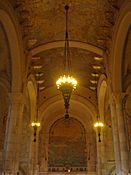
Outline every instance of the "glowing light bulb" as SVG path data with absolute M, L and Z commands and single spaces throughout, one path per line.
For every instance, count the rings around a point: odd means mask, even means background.
M 94 126 L 95 128 L 99 127 L 103 127 L 105 125 L 101 122 L 99 121 L 95 123 Z
M 33 128 L 34 126 L 39 127 L 40 125 L 40 123 L 38 122 L 32 122 L 31 125 Z
M 76 78 L 74 78 L 69 75 L 68 76 L 64 75 L 63 78 L 61 75 L 60 78 L 56 81 L 57 89 L 60 89 L 60 87 L 68 85 L 72 86 L 72 89 L 75 89 L 77 85 L 77 81 L 74 79 Z

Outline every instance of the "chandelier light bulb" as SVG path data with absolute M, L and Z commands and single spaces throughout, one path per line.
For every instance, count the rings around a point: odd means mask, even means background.
M 75 78 L 71 77 L 73 76 L 67 75 L 69 76 L 63 75 L 65 76 L 60 76 L 60 78 L 56 81 L 57 89 L 61 89 L 59 88 L 65 85 L 73 86 L 72 87 L 72 89 L 76 89 L 77 84 L 77 80 L 76 82 Z

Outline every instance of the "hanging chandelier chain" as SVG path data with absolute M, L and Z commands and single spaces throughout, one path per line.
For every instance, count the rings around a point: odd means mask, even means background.
M 39 83 L 37 83 L 37 95 L 36 93 L 37 96 L 36 101 L 37 99 L 36 104 L 37 111 L 36 109 L 37 112 L 36 117 L 36 121 L 38 121 L 39 115 L 38 117 L 39 109 L 38 111 L 38 106 L 39 102 L 38 104 L 39 98 Z M 40 80 L 40 73 L 39 71 L 38 75 L 39 73 L 39 76 L 38 76 Z
M 71 60 L 69 48 L 68 29 L 68 12 L 69 6 L 67 5 L 66 4 L 65 9 L 66 22 L 65 37 L 65 42 L 64 57 L 65 55 L 64 62 L 64 72 L 62 76 L 60 76 L 60 78 L 56 81 L 57 89 L 59 89 L 61 92 L 64 100 L 65 112 L 65 117 L 66 119 L 69 118 L 69 114 L 68 112 L 69 108 L 69 104 L 72 93 L 72 91 L 76 89 L 77 83 L 76 79 L 71 75 Z
M 69 6 L 67 5 L 65 6 L 66 16 L 66 23 L 65 38 L 65 61 L 64 65 L 65 71 L 67 74 L 71 72 L 71 61 L 70 54 L 69 45 L 69 41 L 68 26 L 68 14 Z

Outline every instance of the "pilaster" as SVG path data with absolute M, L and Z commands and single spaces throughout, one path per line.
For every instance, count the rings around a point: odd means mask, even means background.
M 11 173 L 9 174 L 16 175 L 17 175 L 18 170 L 19 166 L 19 162 L 20 144 L 20 139 L 22 120 L 24 104 L 24 100 L 23 95 L 22 93 L 10 93 L 9 96 L 10 102 L 10 106 L 8 114 L 7 128 L 5 144 L 4 151 L 4 158 L 3 162 L 4 162 L 3 168 L 3 172 L 6 174 Z
M 94 132 L 92 132 L 90 136 L 87 132 L 86 135 L 86 145 L 87 159 L 87 171 L 89 174 L 96 171 L 96 156 L 95 158 L 96 154 L 96 151 L 95 153 L 96 147 L 96 146 L 94 142 Z
M 126 134 L 125 125 L 123 111 L 123 98 L 125 95 L 126 94 L 119 93 L 115 93 L 115 97 L 116 109 L 117 121 L 118 125 L 119 137 L 120 148 L 121 164 L 121 174 L 123 175 L 128 174 L 129 170 L 128 163 L 129 159 L 128 161 L 128 151 L 127 147 Z
M 97 142 L 97 175 L 102 175 L 102 165 L 101 152 L 101 142 L 98 142 L 98 130 L 96 130 L 97 135 L 96 140 L 97 138 L 96 144 Z
M 116 173 L 117 175 L 121 175 L 121 167 L 120 152 L 119 138 L 118 127 L 117 121 L 116 108 L 115 101 L 115 97 L 112 93 L 110 100 L 111 117 L 112 123 L 113 135 L 113 139 L 114 149 L 115 157 Z

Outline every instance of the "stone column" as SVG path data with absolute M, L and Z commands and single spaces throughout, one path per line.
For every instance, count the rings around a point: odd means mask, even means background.
M 98 142 L 98 128 L 96 132 L 97 134 L 97 138 L 96 136 L 97 140 L 97 175 L 102 175 L 102 168 L 101 155 L 101 142 Z
M 40 140 L 42 144 L 41 150 L 38 151 L 40 151 L 39 154 L 40 157 L 38 158 L 41 159 L 40 166 L 40 172 L 48 172 L 48 154 L 49 140 L 49 133 L 45 131 L 44 132 L 42 127 L 42 134 L 41 132 Z
M 92 152 L 92 142 L 91 144 L 92 141 L 90 135 L 86 133 L 86 146 L 87 160 L 87 167 L 88 173 L 91 172 L 93 172 L 92 161 L 92 156 L 91 158 Z
M 45 142 L 45 170 L 43 171 L 48 172 L 48 156 L 49 142 L 49 132 L 45 132 L 45 139 L 46 137 Z
M 97 158 L 96 154 L 97 156 L 96 143 L 96 134 L 94 130 L 91 130 L 93 131 L 89 134 L 90 133 L 86 133 L 86 138 L 87 152 L 87 168 L 88 174 L 92 174 L 96 172 L 96 164 Z
M 113 138 L 113 142 L 115 157 L 116 173 L 117 175 L 121 175 L 121 165 L 120 156 L 120 152 L 119 137 L 118 131 L 117 118 L 116 112 L 115 99 L 113 95 L 112 94 L 110 101 L 111 117 L 112 122 Z
M 39 172 L 38 156 L 38 152 L 39 148 L 38 150 L 39 142 L 39 130 L 37 127 L 36 136 L 36 141 L 35 143 L 32 138 L 32 162 L 33 167 L 32 171 L 33 175 L 37 175 Z
M 105 152 L 105 146 L 106 138 L 104 138 L 104 128 L 101 128 L 100 132 L 101 136 L 99 137 L 101 138 L 100 147 L 101 151 L 100 149 L 101 159 L 101 167 L 102 175 L 105 175 L 107 170 L 106 169 L 106 164 L 107 162 Z
M 89 134 L 87 132 L 86 134 L 86 146 L 87 160 L 87 169 L 89 173 L 91 170 L 91 139 Z
M 21 131 L 22 119 L 24 104 L 23 94 L 21 93 L 11 93 L 10 95 L 9 93 L 10 101 L 10 109 L 8 115 L 6 138 L 4 150 L 4 160 L 3 172 L 6 174 L 17 175 L 18 170 L 19 166 L 19 162 L 20 144 L 20 137 Z
M 121 164 L 121 174 L 124 175 L 128 174 L 129 170 L 129 166 L 128 168 L 129 165 L 128 160 L 129 162 L 128 155 L 128 151 L 127 147 L 126 134 L 124 122 L 123 108 L 122 101 L 122 94 L 120 93 L 116 94 L 115 93 L 116 109 L 117 118 L 118 126 L 119 138 L 120 148 Z
M 40 170 L 39 165 L 38 157 L 39 145 L 39 134 L 40 128 L 37 129 L 37 134 L 36 147 L 36 169 L 37 175 L 39 172 L 39 168 Z

